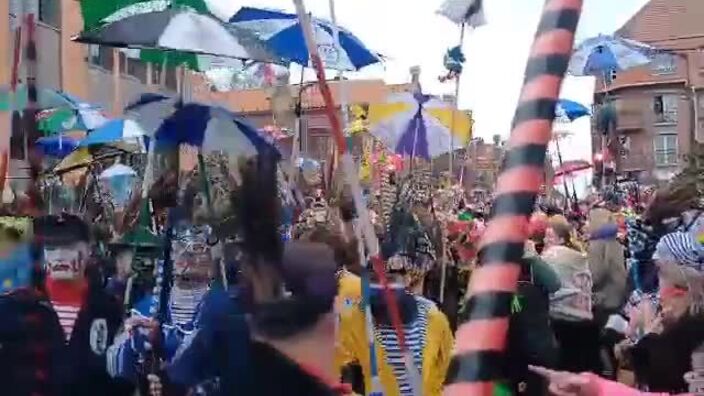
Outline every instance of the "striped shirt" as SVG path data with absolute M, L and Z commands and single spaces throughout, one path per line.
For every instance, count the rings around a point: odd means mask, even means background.
M 60 324 L 64 331 L 67 343 L 70 340 L 74 327 L 76 321 L 80 310 L 80 306 L 76 305 L 71 305 L 54 303 L 52 302 L 53 307 L 59 319 Z
M 406 369 L 403 356 L 394 327 L 391 325 L 378 325 L 374 327 L 376 340 L 380 343 L 383 348 L 386 361 L 390 366 L 399 386 L 399 394 L 402 396 L 413 396 L 411 378 Z M 417 302 L 418 314 L 414 321 L 404 326 L 403 330 L 405 334 L 407 346 L 412 354 L 414 365 L 418 372 L 422 374 L 422 367 L 423 353 L 426 343 L 427 335 L 428 313 L 432 307 L 433 303 L 419 296 L 414 296 Z
M 191 324 L 195 317 L 196 312 L 201 301 L 208 289 L 207 287 L 196 289 L 184 289 L 174 286 L 171 291 L 169 305 L 172 325 L 183 326 Z

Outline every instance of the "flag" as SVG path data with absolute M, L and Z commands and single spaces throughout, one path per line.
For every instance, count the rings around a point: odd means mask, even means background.
M 445 1 L 438 10 L 437 13 L 444 16 L 456 24 L 465 24 L 474 28 L 482 26 L 486 24 L 485 14 L 484 13 L 483 0 L 445 0 Z

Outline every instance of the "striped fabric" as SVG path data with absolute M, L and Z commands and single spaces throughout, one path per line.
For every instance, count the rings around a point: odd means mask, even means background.
M 60 323 L 64 331 L 67 343 L 70 340 L 74 326 L 78 316 L 80 309 L 80 305 L 69 305 L 54 303 L 52 303 L 54 309 L 57 314 Z
M 200 302 L 207 291 L 207 287 L 192 289 L 180 289 L 175 284 L 171 291 L 169 305 L 172 324 L 178 326 L 184 326 L 192 323 Z
M 690 233 L 677 231 L 663 236 L 657 244 L 653 259 L 684 265 L 695 269 L 698 271 L 704 271 L 704 247 L 701 243 L 694 239 Z
M 413 392 L 411 380 L 406 370 L 402 351 L 399 345 L 398 338 L 392 325 L 377 325 L 375 328 L 375 336 L 377 341 L 383 347 L 386 362 L 391 368 L 397 381 L 399 388 L 399 394 L 402 396 L 413 396 Z M 422 367 L 423 351 L 425 347 L 427 338 L 428 313 L 434 303 L 421 297 L 415 297 L 417 302 L 418 310 L 418 315 L 415 321 L 404 326 L 404 331 L 408 348 L 412 353 L 415 367 L 422 373 Z

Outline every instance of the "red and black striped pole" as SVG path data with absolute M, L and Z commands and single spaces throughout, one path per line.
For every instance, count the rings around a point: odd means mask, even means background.
M 481 241 L 479 255 L 480 266 L 473 272 L 470 282 L 467 320 L 457 331 L 456 350 L 448 373 L 444 395 L 450 396 L 493 395 L 496 384 L 504 377 L 503 368 L 504 352 L 508 328 L 511 302 L 516 289 L 527 231 L 528 218 L 533 211 L 537 193 L 544 179 L 543 171 L 546 149 L 551 136 L 556 104 L 572 51 L 575 31 L 580 17 L 583 0 L 547 0 L 526 67 L 524 84 L 513 122 L 513 127 L 501 173 L 498 179 L 491 219 Z

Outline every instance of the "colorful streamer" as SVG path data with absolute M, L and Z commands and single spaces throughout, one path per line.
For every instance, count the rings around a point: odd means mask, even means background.
M 526 68 L 524 84 L 513 122 L 513 127 L 503 168 L 498 180 L 491 220 L 483 236 L 479 256 L 481 265 L 471 276 L 468 321 L 460 326 L 456 335 L 456 352 L 447 375 L 445 396 L 492 395 L 501 380 L 505 346 L 512 298 L 515 292 L 520 271 L 519 262 L 523 255 L 524 242 L 527 236 L 528 219 L 534 209 L 535 199 L 543 180 L 543 167 L 547 145 L 551 138 L 552 123 L 555 116 L 555 109 L 561 86 L 572 51 L 575 31 L 581 14 L 583 0 L 547 0 Z

